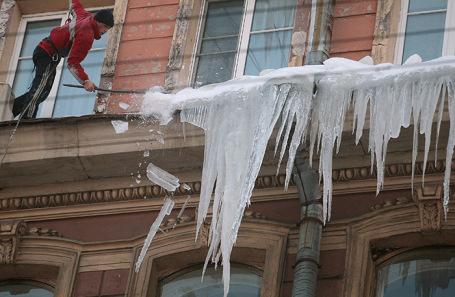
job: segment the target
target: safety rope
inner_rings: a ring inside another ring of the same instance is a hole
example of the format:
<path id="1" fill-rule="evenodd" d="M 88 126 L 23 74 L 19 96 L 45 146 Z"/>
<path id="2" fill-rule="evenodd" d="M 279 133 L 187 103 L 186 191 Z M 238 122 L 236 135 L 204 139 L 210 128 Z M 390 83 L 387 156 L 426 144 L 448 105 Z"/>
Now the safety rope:
<path id="1" fill-rule="evenodd" d="M 15 134 L 21 121 L 23 117 L 26 113 L 30 118 L 34 113 L 35 109 L 37 108 L 36 104 L 46 84 L 49 77 L 53 70 L 53 65 L 48 65 L 38 87 L 34 93 L 34 95 L 25 108 L 19 115 L 17 122 L 14 128 L 11 132 L 7 143 L 5 147 L 5 151 L 0 160 L 0 167 L 1 167 L 5 158 L 14 139 Z"/>
<path id="2" fill-rule="evenodd" d="M 14 137 L 20 123 L 24 115 L 27 113 L 28 116 L 31 117 L 37 107 L 36 104 L 40 96 L 43 89 L 46 84 L 52 71 L 52 67 L 53 66 L 49 65 L 46 70 L 40 83 L 32 98 L 29 102 L 25 108 L 20 114 L 18 118 L 17 122 L 14 128 L 11 132 L 7 143 L 5 147 L 5 150 L 0 160 L 0 167 L 1 167 L 12 143 L 14 141 Z M 72 12 L 73 14 L 72 5 L 72 0 L 68 0 L 69 6 L 67 16 L 67 22 L 71 20 Z"/>
<path id="3" fill-rule="evenodd" d="M 73 16 L 72 4 L 72 0 L 68 0 L 68 9 L 66 22 L 69 23 L 71 20 Z"/>

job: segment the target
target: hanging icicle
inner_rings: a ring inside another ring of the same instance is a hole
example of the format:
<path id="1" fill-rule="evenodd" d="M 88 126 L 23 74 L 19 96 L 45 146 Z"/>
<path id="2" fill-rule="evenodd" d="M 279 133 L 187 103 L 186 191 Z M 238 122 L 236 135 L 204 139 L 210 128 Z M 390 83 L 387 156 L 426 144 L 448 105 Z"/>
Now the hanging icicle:
<path id="1" fill-rule="evenodd" d="M 135 271 L 138 272 L 146 254 L 148 249 L 160 226 L 165 216 L 170 215 L 174 205 L 174 201 L 170 198 L 172 197 L 167 196 L 164 202 L 161 210 L 153 224 L 151 226 L 146 239 L 142 248 L 139 256 L 135 265 Z"/>
<path id="2" fill-rule="evenodd" d="M 156 116 L 163 124 L 167 124 L 176 110 L 181 110 L 180 121 L 191 123 L 205 130 L 205 149 L 200 199 L 198 208 L 197 227 L 198 233 L 206 216 L 213 197 L 213 213 L 209 236 L 210 244 L 205 266 L 211 261 L 216 263 L 222 258 L 224 290 L 226 297 L 229 286 L 229 259 L 245 208 L 249 205 L 253 187 L 262 163 L 267 143 L 279 119 L 281 119 L 276 140 L 275 154 L 279 152 L 279 165 L 287 149 L 286 188 L 290 179 L 292 166 L 298 148 L 309 136 L 311 160 L 316 151 L 319 155 L 319 170 L 323 184 L 324 221 L 330 219 L 332 190 L 332 162 L 334 150 L 339 152 L 346 114 L 352 104 L 354 112 L 354 130 L 356 142 L 360 141 L 366 120 L 366 114 L 369 106 L 369 149 L 371 153 L 371 164 L 377 164 L 377 192 L 382 188 L 384 180 L 384 168 L 389 140 L 398 137 L 402 127 L 414 126 L 414 141 L 412 151 L 413 169 L 417 155 L 417 137 L 419 133 L 425 136 L 424 161 L 428 160 L 428 154 L 434 115 L 438 109 L 436 121 L 438 139 L 446 95 L 449 108 L 450 129 L 446 152 L 446 168 L 444 182 L 444 210 L 448 210 L 449 186 L 452 159 L 455 142 L 455 57 L 446 57 L 423 63 L 418 56 L 413 56 L 404 66 L 387 64 L 372 66 L 370 58 L 359 62 L 338 58 L 329 59 L 322 65 L 278 69 L 258 77 L 244 77 L 219 84 L 202 87 L 198 89 L 185 89 L 175 94 L 164 94 L 150 91 L 146 96 L 142 108 L 143 114 Z"/>

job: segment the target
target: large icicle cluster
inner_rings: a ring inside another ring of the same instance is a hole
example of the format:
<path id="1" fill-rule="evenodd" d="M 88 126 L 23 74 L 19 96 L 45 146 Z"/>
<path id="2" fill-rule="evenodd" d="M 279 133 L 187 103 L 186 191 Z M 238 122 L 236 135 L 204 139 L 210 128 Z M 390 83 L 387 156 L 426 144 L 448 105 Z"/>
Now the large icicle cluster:
<path id="1" fill-rule="evenodd" d="M 324 217 L 329 218 L 330 212 L 332 189 L 332 160 L 334 145 L 337 153 L 340 145 L 345 116 L 348 108 L 352 103 L 354 110 L 356 145 L 362 136 L 368 104 L 370 109 L 369 124 L 369 147 L 372 164 L 376 159 L 377 175 L 377 193 L 382 188 L 384 176 L 384 166 L 388 143 L 391 138 L 397 138 L 402 127 L 408 127 L 413 123 L 414 133 L 412 155 L 412 173 L 414 177 L 414 167 L 417 155 L 418 133 L 423 134 L 425 138 L 424 165 L 423 172 L 425 172 L 431 138 L 431 130 L 436 109 L 438 109 L 437 120 L 437 140 L 444 107 L 445 98 L 448 97 L 450 121 L 451 122 L 447 150 L 444 189 L 444 210 L 448 210 L 450 172 L 454 143 L 454 115 L 455 102 L 454 93 L 455 69 L 455 58 L 441 58 L 429 62 L 421 63 L 407 63 L 399 67 L 388 64 L 372 66 L 344 59 L 329 59 L 324 64 L 332 71 L 323 76 L 317 83 L 318 94 L 314 102 L 312 118 L 311 139 L 311 151 L 316 144 L 320 154 L 320 172 L 323 176 Z M 415 57 L 411 57 L 409 61 L 416 61 Z"/>
<path id="2" fill-rule="evenodd" d="M 185 89 L 175 94 L 152 92 L 147 94 L 142 107 L 142 113 L 159 117 L 163 124 L 169 123 L 175 110 L 181 110 L 181 121 L 191 123 L 205 130 L 205 150 L 201 190 L 197 222 L 198 232 L 206 217 L 213 196 L 213 212 L 210 233 L 210 245 L 206 263 L 211 260 L 217 263 L 222 256 L 224 289 L 227 296 L 229 284 L 229 260 L 232 247 L 235 242 L 245 207 L 249 205 L 252 192 L 264 155 L 267 143 L 276 125 L 278 129 L 275 152 L 279 151 L 279 164 L 287 148 L 289 155 L 286 168 L 286 187 L 290 178 L 295 155 L 299 146 L 309 134 L 311 159 L 315 148 L 319 155 L 319 169 L 323 182 L 324 219 L 330 218 L 332 187 L 332 159 L 334 149 L 339 150 L 345 117 L 349 106 L 353 105 L 354 112 L 356 141 L 361 138 L 369 104 L 370 118 L 369 147 L 372 157 L 372 165 L 376 159 L 378 178 L 378 192 L 382 186 L 384 167 L 388 141 L 399 136 L 401 128 L 414 124 L 413 164 L 417 154 L 417 133 L 425 134 L 425 162 L 428 154 L 434 115 L 437 108 L 437 127 L 438 135 L 446 96 L 449 104 L 450 126 L 449 139 L 447 144 L 446 167 L 444 187 L 444 204 L 446 211 L 448 206 L 450 171 L 455 138 L 455 57 L 439 59 L 424 63 L 411 63 L 401 66 L 387 64 L 374 66 L 339 58 L 328 59 L 323 65 L 279 69 L 258 77 L 243 77 L 220 84 L 207 86 L 197 89 Z M 414 56 L 411 61 L 420 60 Z"/>

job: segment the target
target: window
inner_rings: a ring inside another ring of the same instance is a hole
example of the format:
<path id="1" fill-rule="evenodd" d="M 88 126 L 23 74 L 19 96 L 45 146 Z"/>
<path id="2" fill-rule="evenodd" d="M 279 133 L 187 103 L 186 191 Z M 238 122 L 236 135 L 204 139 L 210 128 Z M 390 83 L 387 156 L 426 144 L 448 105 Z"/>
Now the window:
<path id="1" fill-rule="evenodd" d="M 17 36 L 15 53 L 19 53 L 17 57 L 13 57 L 12 61 L 12 65 L 8 81 L 13 87 L 14 95 L 17 97 L 26 92 L 30 86 L 34 76 L 32 56 L 35 48 L 38 44 L 40 40 L 48 36 L 52 28 L 64 24 L 67 16 L 65 13 L 51 15 L 27 16 L 22 18 L 18 36 Z M 44 102 L 40 104 L 37 117 L 53 117 L 76 116 L 84 115 L 93 113 L 93 109 L 95 102 L 95 93 L 89 93 L 82 89 L 75 89 L 62 86 L 65 83 L 79 84 L 69 71 L 66 64 L 66 59 L 62 60 L 58 67 L 53 87 L 48 98 Z M 99 84 L 106 45 L 108 38 L 108 34 L 104 34 L 100 40 L 95 40 L 92 48 L 82 64 L 88 75 L 93 80 L 95 84 Z"/>
<path id="2" fill-rule="evenodd" d="M 161 297 L 223 297 L 222 269 L 215 270 L 214 268 L 207 268 L 203 281 L 201 283 L 202 269 L 193 270 L 193 271 L 182 274 L 164 283 L 162 287 Z M 231 267 L 231 279 L 228 297 L 259 297 L 262 280 L 260 276 L 245 268 L 235 267 Z"/>
<path id="3" fill-rule="evenodd" d="M 221 1 L 207 0 L 205 4 L 205 18 L 201 27 L 200 42 L 196 57 L 194 83 L 197 86 L 225 81 L 244 74 L 249 75 L 256 75 L 265 69 L 274 69 L 284 67 L 288 65 L 295 10 L 296 0 L 241 0 Z"/>
<path id="4" fill-rule="evenodd" d="M 402 0 L 401 18 L 396 55 L 396 63 L 404 62 L 410 56 L 416 53 L 420 55 L 424 61 L 429 60 L 445 55 L 454 54 L 454 48 L 455 32 L 453 31 L 455 7 L 454 1 L 442 0 Z"/>
<path id="5" fill-rule="evenodd" d="M 455 250 L 451 249 L 432 249 L 408 254 L 380 268 L 378 272 L 377 297 L 390 297 L 394 296 L 407 297 L 451 297 L 455 296 Z"/>
<path id="6" fill-rule="evenodd" d="M 54 295 L 51 290 L 48 286 L 42 285 L 37 285 L 18 282 L 19 283 L 0 284 L 0 297 L 53 297 Z"/>

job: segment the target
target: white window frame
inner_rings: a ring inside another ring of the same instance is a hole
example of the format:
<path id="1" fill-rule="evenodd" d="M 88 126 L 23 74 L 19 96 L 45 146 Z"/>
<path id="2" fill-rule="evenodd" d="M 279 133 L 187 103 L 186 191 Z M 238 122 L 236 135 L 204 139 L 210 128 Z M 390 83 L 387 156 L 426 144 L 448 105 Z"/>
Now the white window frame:
<path id="1" fill-rule="evenodd" d="M 8 84 L 12 87 L 13 85 L 19 63 L 19 59 L 25 36 L 27 25 L 29 22 L 44 21 L 48 21 L 61 19 L 61 25 L 63 25 L 65 21 L 66 16 L 66 12 L 58 12 L 52 13 L 31 15 L 23 16 L 21 19 L 16 39 L 12 58 L 10 62 L 9 70 L 7 80 Z M 42 103 L 43 113 L 43 117 L 51 117 L 54 105 L 59 84 L 55 82 L 59 82 L 61 77 L 63 64 L 63 58 L 58 65 L 56 69 L 56 74 L 54 82 L 53 86 L 49 94 L 48 98 Z M 23 94 L 15 94 L 16 97 Z"/>
<path id="2" fill-rule="evenodd" d="M 447 0 L 447 8 L 439 10 L 432 10 L 431 13 L 440 12 L 446 12 L 445 28 L 443 44 L 442 51 L 442 56 L 451 55 L 455 55 L 455 31 L 451 30 L 447 30 L 447 28 L 455 28 L 455 1 L 451 0 Z M 395 50 L 395 55 L 394 64 L 402 64 L 404 47 L 405 37 L 406 32 L 407 20 L 408 15 L 414 15 L 421 14 L 430 13 L 430 11 L 419 12 L 415 13 L 408 13 L 409 5 L 409 0 L 401 0 L 400 20 L 398 26 L 396 43 Z"/>
<path id="3" fill-rule="evenodd" d="M 233 68 L 233 79 L 244 75 L 247 57 L 253 19 L 256 1 L 257 0 L 244 0 L 243 13 L 239 31 L 239 38 L 236 55 Z M 197 56 L 200 50 L 202 43 L 202 35 L 203 33 L 207 15 L 209 2 L 216 2 L 229 1 L 227 0 L 203 0 L 204 2 L 201 7 L 200 18 L 197 30 L 197 41 L 194 52 L 194 57 L 192 60 L 190 82 L 194 85 L 197 68 L 199 62 Z M 292 29 L 294 28 L 295 19 L 294 17 L 294 22 L 291 27 L 263 30 L 252 33 L 255 34 L 270 32 L 275 32 Z M 297 8 L 297 0 L 295 5 Z M 292 51 L 290 47 L 288 51 Z"/>
<path id="4" fill-rule="evenodd" d="M 6 81 L 12 88 L 19 62 L 20 53 L 23 45 L 26 30 L 28 22 L 45 21 L 56 20 L 61 19 L 61 25 L 64 25 L 68 15 L 68 11 L 61 11 L 57 12 L 52 12 L 26 15 L 22 16 L 16 36 L 12 59 L 10 61 L 9 69 Z M 46 100 L 41 103 L 42 112 L 39 116 L 42 118 L 52 118 L 56 99 L 57 99 L 57 94 L 63 71 L 64 58 L 62 58 L 56 69 L 56 73 L 53 86 Z M 103 9 L 113 9 L 113 6 L 105 6 L 101 7 L 93 7 L 85 10 L 90 11 L 95 11 Z M 94 51 L 105 50 L 105 48 L 93 48 L 89 51 Z M 23 94 L 13 94 L 19 96 Z"/>

